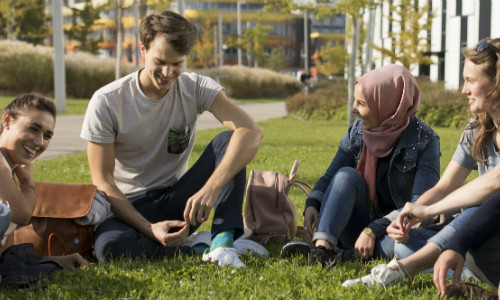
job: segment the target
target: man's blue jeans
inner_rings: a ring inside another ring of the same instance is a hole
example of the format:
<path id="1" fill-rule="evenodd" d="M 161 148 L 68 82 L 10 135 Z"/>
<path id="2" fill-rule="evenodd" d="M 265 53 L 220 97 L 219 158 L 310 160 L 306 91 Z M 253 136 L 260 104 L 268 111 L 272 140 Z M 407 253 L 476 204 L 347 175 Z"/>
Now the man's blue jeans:
<path id="1" fill-rule="evenodd" d="M 184 220 L 183 213 L 188 199 L 202 188 L 222 159 L 232 134 L 230 130 L 217 135 L 207 147 L 196 163 L 173 185 L 165 189 L 151 190 L 140 196 L 129 199 L 136 210 L 152 223 L 168 220 Z M 164 247 L 157 241 L 153 240 L 139 232 L 134 228 L 123 222 L 115 216 L 111 216 L 98 226 L 95 236 L 95 242 L 94 247 L 97 258 L 102 262 L 126 255 L 133 258 L 138 257 L 152 258 L 157 257 L 161 258 L 171 253 L 172 249 Z M 244 167 L 238 174 L 224 186 L 214 208 L 214 217 L 212 223 L 212 236 L 227 229 L 235 229 L 235 239 L 243 233 L 243 227 L 242 206 L 246 180 L 246 171 Z M 191 226 L 190 235 L 198 228 Z"/>
<path id="2" fill-rule="evenodd" d="M 348 167 L 343 167 L 337 171 L 333 178 L 324 195 L 319 214 L 319 219 L 317 229 L 312 240 L 323 239 L 335 246 L 339 240 L 345 248 L 350 249 L 354 248 L 355 243 L 363 229 L 375 219 L 383 217 L 387 212 L 375 212 L 369 199 L 365 182 L 361 176 L 354 168 Z M 385 258 L 392 257 L 394 253 L 394 241 L 386 235 L 376 241 L 374 252 L 374 257 L 381 257 Z"/>

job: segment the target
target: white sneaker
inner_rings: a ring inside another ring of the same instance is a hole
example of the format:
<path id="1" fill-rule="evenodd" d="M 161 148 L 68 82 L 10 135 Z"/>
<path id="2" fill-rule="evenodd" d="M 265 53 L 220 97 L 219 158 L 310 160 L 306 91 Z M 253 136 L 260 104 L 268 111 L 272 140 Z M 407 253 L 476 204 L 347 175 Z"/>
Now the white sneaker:
<path id="1" fill-rule="evenodd" d="M 257 255 L 261 257 L 268 258 L 270 255 L 268 251 L 265 247 L 258 243 L 252 240 L 245 239 L 239 238 L 233 242 L 233 246 L 237 251 L 240 255 L 246 255 L 251 253 Z"/>
<path id="2" fill-rule="evenodd" d="M 360 278 L 350 280 L 346 280 L 342 285 L 344 287 L 349 287 L 355 285 L 359 283 L 367 285 L 372 286 L 376 285 L 380 287 L 383 286 L 390 286 L 398 282 L 408 282 L 408 279 L 400 267 L 396 259 L 392 259 L 388 264 L 381 264 L 375 267 L 371 270 L 371 274 L 364 276 Z"/>
<path id="3" fill-rule="evenodd" d="M 244 228 L 244 232 L 243 233 L 238 239 L 248 239 L 253 233 L 253 231 L 249 228 Z"/>
<path id="4" fill-rule="evenodd" d="M 479 280 L 474 274 L 468 267 L 467 265 L 464 265 L 463 270 L 461 276 L 461 281 L 469 281 L 474 278 L 474 279 Z M 450 277 L 453 278 L 453 277 L 454 276 Z"/>
<path id="5" fill-rule="evenodd" d="M 193 247 L 200 244 L 203 244 L 209 247 L 211 243 L 211 236 L 210 232 L 204 231 L 199 231 L 201 232 L 194 233 L 188 237 L 184 243 L 181 245 L 191 247 Z"/>
<path id="6" fill-rule="evenodd" d="M 202 259 L 203 261 L 207 261 L 218 262 L 219 267 L 228 266 L 239 268 L 245 266 L 243 262 L 239 258 L 237 250 L 234 248 L 219 247 L 208 253 L 204 253 Z"/>

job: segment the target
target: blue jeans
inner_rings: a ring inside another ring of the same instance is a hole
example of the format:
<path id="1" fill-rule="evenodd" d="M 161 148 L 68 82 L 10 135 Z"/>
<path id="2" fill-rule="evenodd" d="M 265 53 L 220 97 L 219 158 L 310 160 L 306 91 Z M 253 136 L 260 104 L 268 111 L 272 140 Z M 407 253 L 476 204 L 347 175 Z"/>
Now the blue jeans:
<path id="1" fill-rule="evenodd" d="M 2 203 L 0 203 L 0 240 L 4 238 L 4 235 L 8 228 L 10 224 L 11 218 L 11 212 L 10 208 L 6 205 Z"/>
<path id="2" fill-rule="evenodd" d="M 375 213 L 368 196 L 366 184 L 364 180 L 361 176 L 354 168 L 348 167 L 343 167 L 336 172 L 324 195 L 319 215 L 319 219 L 317 229 L 314 235 L 313 240 L 323 239 L 333 245 L 340 241 L 345 248 L 349 249 L 353 248 L 357 239 L 364 228 L 375 219 L 383 217 L 384 212 Z M 374 251 L 374 257 L 381 257 L 385 258 L 392 257 L 394 253 L 394 241 L 387 236 L 377 239 Z"/>
<path id="3" fill-rule="evenodd" d="M 138 212 L 142 214 L 149 222 L 154 223 L 167 220 L 184 220 L 183 214 L 187 200 L 202 188 L 222 159 L 232 134 L 231 130 L 219 134 L 212 140 L 198 160 L 174 185 L 164 189 L 151 190 L 142 195 L 129 200 Z M 94 248 L 97 257 L 101 262 L 105 262 L 112 258 L 116 258 L 126 255 L 133 258 L 138 257 L 152 258 L 156 257 L 160 258 L 170 254 L 172 249 L 164 247 L 157 241 L 149 238 L 113 215 L 99 225 L 96 232 Z M 224 230 L 235 229 L 235 240 L 243 233 L 243 227 L 242 206 L 246 180 L 246 171 L 244 167 L 238 174 L 223 187 L 214 209 L 214 217 L 212 223 L 212 236 Z M 190 226 L 190 235 L 199 227 Z"/>
<path id="4" fill-rule="evenodd" d="M 412 229 L 410 232 L 410 237 L 406 244 L 396 244 L 394 249 L 396 256 L 400 259 L 410 256 L 424 246 L 428 242 L 433 242 L 441 251 L 445 248 L 445 243 L 451 238 L 456 231 L 461 229 L 475 211 L 477 210 L 478 206 L 474 206 L 467 209 L 439 231 L 424 229 Z"/>

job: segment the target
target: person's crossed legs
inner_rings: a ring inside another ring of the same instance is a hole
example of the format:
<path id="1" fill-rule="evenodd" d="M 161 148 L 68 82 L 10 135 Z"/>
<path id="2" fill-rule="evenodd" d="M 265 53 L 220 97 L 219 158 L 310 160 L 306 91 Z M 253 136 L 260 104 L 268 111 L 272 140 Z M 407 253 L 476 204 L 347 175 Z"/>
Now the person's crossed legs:
<path id="1" fill-rule="evenodd" d="M 198 160 L 174 185 L 165 189 L 151 190 L 142 195 L 131 200 L 132 205 L 147 219 L 153 223 L 166 220 L 183 220 L 183 213 L 188 199 L 204 185 L 222 159 L 232 134 L 229 130 L 219 134 L 212 140 Z M 96 255 L 99 260 L 105 262 L 111 259 L 123 256 L 151 258 L 169 256 L 179 252 L 191 252 L 186 248 L 172 248 L 164 247 L 158 242 L 151 239 L 113 216 L 108 219 L 98 226 L 96 233 L 94 246 Z M 238 238 L 243 232 L 242 206 L 245 184 L 246 171 L 244 167 L 239 173 L 224 186 L 214 209 L 214 217 L 212 223 L 212 237 L 215 242 L 219 233 L 223 233 L 224 238 L 228 236 L 227 232 L 232 233 L 234 239 Z M 232 241 L 222 242 L 222 247 L 232 246 Z M 198 227 L 190 226 L 190 233 L 194 232 Z M 235 259 L 236 251 L 229 259 Z"/>

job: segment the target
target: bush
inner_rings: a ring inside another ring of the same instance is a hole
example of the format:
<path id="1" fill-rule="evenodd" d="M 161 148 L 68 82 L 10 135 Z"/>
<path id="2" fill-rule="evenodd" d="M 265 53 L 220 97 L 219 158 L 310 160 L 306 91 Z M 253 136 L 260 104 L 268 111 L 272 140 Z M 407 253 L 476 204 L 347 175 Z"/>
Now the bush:
<path id="1" fill-rule="evenodd" d="M 0 41 L 0 89 L 5 93 L 12 94 L 16 94 L 24 92 L 36 92 L 46 94 L 53 91 L 53 66 L 52 51 L 48 48 L 40 46 L 33 46 L 27 43 L 11 41 Z"/>
<path id="2" fill-rule="evenodd" d="M 295 114 L 305 119 L 330 119 L 334 118 L 342 120 L 347 119 L 347 101 L 348 97 L 347 92 L 347 81 L 340 79 L 335 79 L 326 85 L 320 81 L 307 95 L 301 92 L 287 98 L 286 104 L 286 108 L 289 113 Z"/>
<path id="3" fill-rule="evenodd" d="M 223 66 L 218 68 L 196 70 L 197 73 L 210 77 L 216 80 L 225 87 L 226 92 L 230 97 L 240 99 L 273 98 L 283 98 L 298 93 L 301 89 L 301 84 L 296 78 L 284 75 L 268 69 L 258 68 L 250 68 L 242 66 Z"/>
<path id="4" fill-rule="evenodd" d="M 463 128 L 467 122 L 470 115 L 469 106 L 465 96 L 458 91 L 446 90 L 442 82 L 432 82 L 422 79 L 418 79 L 421 93 L 421 102 L 419 112 L 416 114 L 428 124 L 432 126 L 437 126 Z M 288 112 L 299 116 L 306 119 L 324 119 L 347 120 L 347 81 L 342 79 L 334 79 L 336 80 L 320 82 L 316 85 L 315 89 L 308 94 L 298 93 L 287 98 L 286 106 Z"/>
<path id="5" fill-rule="evenodd" d="M 54 86 L 53 65 L 53 59 L 54 53 L 51 47 L 36 46 L 23 42 L 18 41 L 2 40 L 0 43 L 0 71 L 0 91 L 4 94 L 9 94 L 13 95 L 21 93 L 34 92 L 40 93 L 46 95 L 53 95 Z M 72 52 L 65 55 L 66 93 L 68 97 L 81 98 L 90 98 L 95 91 L 99 88 L 114 80 L 115 62 L 115 58 L 102 58 L 83 52 Z M 126 63 L 122 64 L 122 74 L 124 75 L 132 72 L 136 69 L 135 65 Z"/>
<path id="6" fill-rule="evenodd" d="M 458 91 L 446 90 L 443 82 L 432 82 L 419 80 L 419 86 L 422 93 L 420 108 L 418 114 L 424 121 L 432 126 L 440 126 L 447 127 L 464 128 L 471 115 L 468 103 L 467 98 Z"/>

